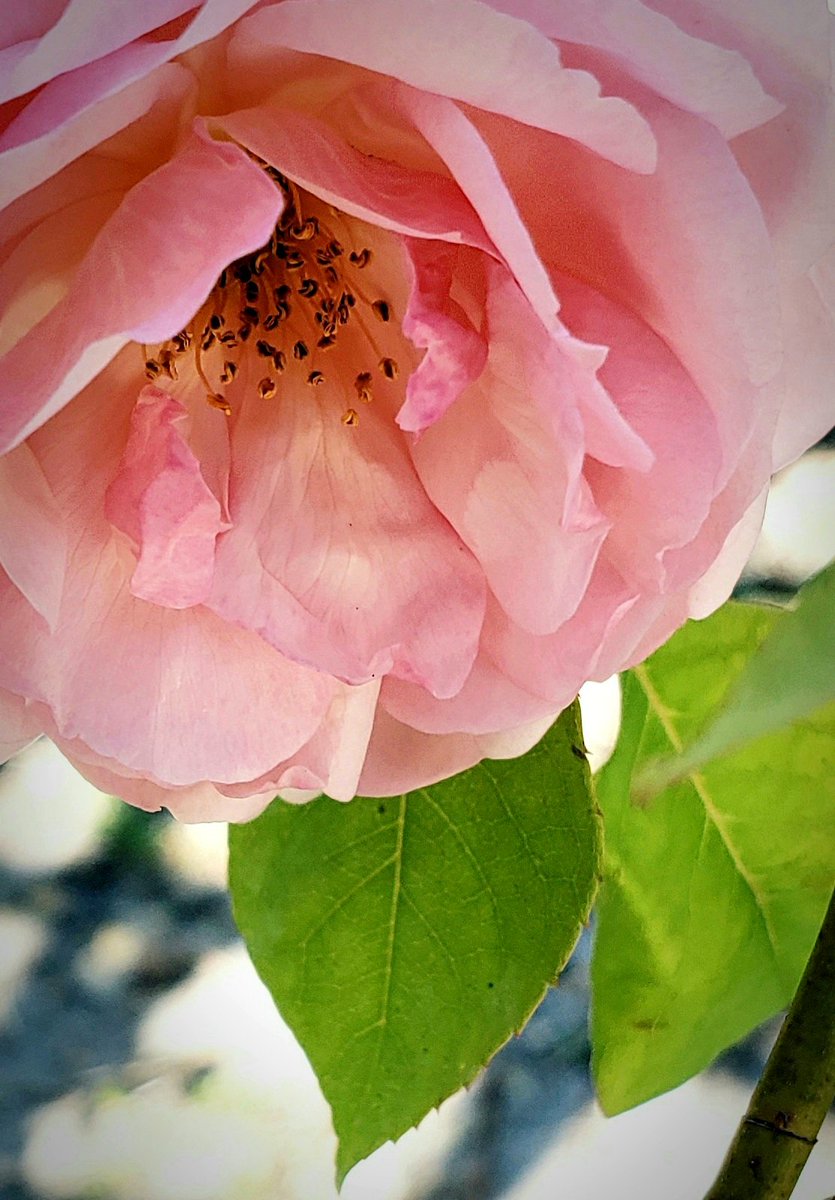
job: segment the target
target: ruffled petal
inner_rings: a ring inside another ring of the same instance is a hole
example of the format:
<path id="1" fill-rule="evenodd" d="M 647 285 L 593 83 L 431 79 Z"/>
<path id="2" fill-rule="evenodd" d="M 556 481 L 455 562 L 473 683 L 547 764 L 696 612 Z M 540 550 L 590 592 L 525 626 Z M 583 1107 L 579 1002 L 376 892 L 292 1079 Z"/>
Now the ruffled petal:
<path id="1" fill-rule="evenodd" d="M 128 341 L 159 343 L 186 324 L 209 293 L 224 265 L 268 241 L 282 204 L 280 193 L 260 168 L 235 145 L 213 142 L 198 129 L 191 134 L 176 157 L 134 187 L 94 240 L 65 297 L 4 356 L 0 376 L 0 450 L 11 448 L 56 412 L 102 369 Z M 229 211 L 236 211 L 236 221 L 228 221 Z M 50 345 L 50 355 L 43 354 L 44 343 Z M 200 205 L 195 208 L 193 196 L 200 195 Z"/>
<path id="2" fill-rule="evenodd" d="M 439 418 L 468 385 L 480 376 L 486 363 L 488 348 L 483 335 L 474 328 L 468 316 L 450 294 L 459 253 L 442 243 L 407 239 L 406 246 L 412 277 L 412 291 L 402 323 L 403 333 L 418 347 L 426 350 L 425 356 L 408 379 L 405 402 L 397 414 L 397 425 L 406 432 L 420 432 Z"/>
<path id="3" fill-rule="evenodd" d="M 199 463 L 180 428 L 187 422 L 188 411 L 182 404 L 158 387 L 146 386 L 142 391 L 133 410 L 129 435 L 118 470 L 105 495 L 105 512 L 109 522 L 129 537 L 137 550 L 137 565 L 130 582 L 134 597 L 179 610 L 201 603 L 209 594 L 214 571 L 215 539 L 229 525 L 222 520 L 220 504 L 204 480 Z"/>
<path id="4" fill-rule="evenodd" d="M 342 424 L 341 415 L 357 401 L 351 373 L 342 378 L 336 361 L 321 387 L 285 387 L 269 404 L 258 400 L 256 381 L 237 377 L 238 391 L 227 393 L 237 416 L 232 435 L 231 509 L 234 526 L 218 544 L 215 581 L 208 603 L 222 617 L 255 631 L 285 654 L 353 683 L 362 683 L 388 672 L 414 680 L 437 694 L 452 694 L 462 685 L 475 656 L 486 590 L 479 566 L 426 497 L 383 393 L 361 411 L 356 429 Z"/>
<path id="5" fill-rule="evenodd" d="M 582 151 L 566 140 L 545 139 L 532 130 L 529 154 L 519 159 L 516 129 L 487 115 L 476 118 L 541 254 L 552 269 L 571 275 L 635 314 L 669 346 L 710 407 L 723 450 L 715 491 L 722 489 L 737 469 L 740 451 L 752 437 L 770 443 L 783 397 L 781 304 L 771 240 L 758 203 L 726 142 L 713 127 L 645 93 L 635 99 L 650 119 L 659 142 L 659 167 L 653 176 L 640 179 Z M 629 92 L 631 83 L 613 72 L 604 85 Z M 529 161 L 537 161 L 536 173 L 528 169 Z"/>
<path id="6" fill-rule="evenodd" d="M 671 571 L 666 551 L 691 543 L 708 516 L 722 462 L 722 450 L 713 412 L 668 348 L 648 327 L 622 307 L 565 276 L 557 283 L 563 305 L 562 314 L 574 333 L 587 340 L 607 338 L 611 352 L 598 374 L 621 414 L 653 452 L 655 460 L 649 472 L 588 462 L 585 473 L 599 510 L 609 518 L 612 527 L 606 542 L 607 557 L 625 578 L 648 590 L 677 590 L 682 581 Z"/>
<path id="7" fill-rule="evenodd" d="M 455 182 L 438 174 L 360 152 L 325 121 L 277 103 L 267 103 L 214 118 L 211 123 L 268 162 L 313 195 L 351 215 L 397 233 L 467 244 L 490 252 L 494 250 L 476 213 Z"/>
<path id="8" fill-rule="evenodd" d="M 652 133 L 632 105 L 616 97 L 602 95 L 593 75 L 563 68 L 556 46 L 527 23 L 510 18 L 478 0 L 411 0 L 408 16 L 408 36 L 404 36 L 403 9 L 389 0 L 288 0 L 262 9 L 241 23 L 236 35 L 237 46 L 254 64 L 269 58 L 278 46 L 352 63 L 403 81 L 430 95 L 450 97 L 579 142 L 620 165 L 642 172 L 652 172 L 655 160 Z"/>
<path id="9" fill-rule="evenodd" d="M 575 398 L 582 381 L 567 338 L 553 339 L 532 318 L 527 304 L 505 271 L 495 268 L 488 296 L 489 360 L 483 375 L 411 448 L 415 464 L 430 497 L 473 552 L 483 568 L 490 587 L 510 617 L 532 633 L 547 633 L 569 618 L 581 599 L 610 522 L 596 509 L 581 472 L 585 451 L 582 420 Z"/>

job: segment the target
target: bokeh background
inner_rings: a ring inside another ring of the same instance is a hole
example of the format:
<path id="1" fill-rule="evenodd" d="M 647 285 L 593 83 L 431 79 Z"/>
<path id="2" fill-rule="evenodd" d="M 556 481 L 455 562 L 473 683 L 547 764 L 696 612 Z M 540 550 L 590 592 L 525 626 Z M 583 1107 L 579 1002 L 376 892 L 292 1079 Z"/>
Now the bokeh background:
<path id="1" fill-rule="evenodd" d="M 39 741 L 0 771 L 0 1200 L 332 1200 L 335 1140 L 328 1109 L 304 1054 L 272 1005 L 237 937 L 226 892 L 226 827 L 178 825 L 165 814 L 142 814 L 90 787 L 46 741 Z M 761 1029 L 686 1086 L 610 1121 L 595 1107 L 589 1073 L 588 972 L 593 926 L 525 1030 L 498 1054 L 474 1087 L 453 1097 L 395 1145 L 387 1145 L 353 1171 L 342 1191 L 343 1200 L 602 1200 L 699 1200 L 715 1174 L 776 1031 L 775 1022 Z M 830 438 L 776 478 L 762 535 L 738 590 L 754 596 L 789 592 L 835 557 L 835 442 Z M 595 767 L 604 761 L 617 732 L 617 681 L 584 690 L 584 721 Z M 797 1200 L 825 1200 L 835 1194 L 835 1121 L 831 1116 L 795 1195 Z"/>

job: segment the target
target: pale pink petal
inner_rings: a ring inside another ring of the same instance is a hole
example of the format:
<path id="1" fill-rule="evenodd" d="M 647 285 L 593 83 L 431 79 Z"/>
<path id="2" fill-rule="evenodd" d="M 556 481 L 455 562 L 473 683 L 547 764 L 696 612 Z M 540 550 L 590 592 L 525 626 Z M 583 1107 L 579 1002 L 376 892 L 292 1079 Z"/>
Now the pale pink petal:
<path id="1" fill-rule="evenodd" d="M 36 707 L 30 705 L 21 697 L 0 687 L 0 764 L 4 763 L 37 738 L 43 731 Z"/>
<path id="2" fill-rule="evenodd" d="M 365 766 L 359 782 L 359 794 L 373 796 L 399 795 L 427 786 L 465 770 L 486 758 L 504 759 L 517 757 L 525 753 L 542 738 L 555 719 L 556 713 L 524 726 L 499 733 L 479 735 L 456 733 L 441 735 L 425 734 L 398 722 L 382 708 L 378 708 Z"/>
<path id="3" fill-rule="evenodd" d="M 176 64 L 166 64 L 148 74 L 145 62 L 160 57 L 155 47 L 131 46 L 113 56 L 121 61 L 107 59 L 49 83 L 6 129 L 0 139 L 0 205 L 4 206 L 57 173 L 69 163 L 136 121 L 158 103 L 165 101 L 168 105 L 182 107 L 189 92 L 194 90 L 195 82 L 190 72 Z M 176 114 L 171 114 L 171 124 L 175 127 Z"/>
<path id="4" fill-rule="evenodd" d="M 220 786 L 225 795 L 245 798 L 255 791 L 270 794 L 280 793 L 297 803 L 322 793 L 341 801 L 347 801 L 357 794 L 358 782 L 365 760 L 380 691 L 380 679 L 359 686 L 338 685 L 328 710 L 312 738 L 294 755 L 256 780 L 243 784 Z"/>
<path id="5" fill-rule="evenodd" d="M 183 29 L 177 28 L 172 36 L 159 42 L 159 63 L 184 52 L 226 29 L 254 5 L 255 0 L 207 0 L 198 7 L 191 0 L 96 0 L 69 0 L 60 18 L 47 28 L 40 22 L 28 31 L 32 40 L 11 46 L 0 54 L 0 101 L 26 93 L 53 78 L 101 58 L 197 8 L 194 18 Z"/>
<path id="6" fill-rule="evenodd" d="M 765 487 L 729 532 L 718 554 L 689 591 L 689 615 L 698 619 L 707 617 L 729 598 L 748 560 L 761 527 L 769 488 Z"/>
<path id="7" fill-rule="evenodd" d="M 395 719 L 420 731 L 435 734 L 460 733 L 484 734 L 498 732 L 514 726 L 528 724 L 555 712 L 573 699 L 580 685 L 572 683 L 562 689 L 558 700 L 553 694 L 547 698 L 527 690 L 523 683 L 511 681 L 497 665 L 483 644 L 469 676 L 456 696 L 440 700 L 413 684 L 389 677 L 384 681 L 381 696 L 381 704 Z M 483 643 L 490 643 L 490 627 L 484 630 Z"/>
<path id="8" fill-rule="evenodd" d="M 641 318 L 673 351 L 712 410 L 723 453 L 716 489 L 723 487 L 736 469 L 740 449 L 752 437 L 770 441 L 782 398 L 781 302 L 770 240 L 761 210 L 726 143 L 712 126 L 651 97 L 641 95 L 640 104 L 651 120 L 660 145 L 656 174 L 640 179 L 580 150 L 567 140 L 547 139 L 533 131 L 526 160 L 519 160 L 517 130 L 491 116 L 478 117 L 479 125 L 518 204 L 524 220 L 549 267 L 570 274 Z M 607 86 L 628 89 L 628 81 L 615 77 Z M 527 169 L 530 160 L 538 163 L 535 173 Z"/>
<path id="9" fill-rule="evenodd" d="M 127 341 L 158 343 L 179 330 L 202 304 L 225 264 L 267 242 L 282 204 L 280 193 L 260 168 L 234 144 L 213 142 L 198 129 L 190 135 L 176 157 L 134 187 L 95 239 L 62 301 L 3 357 L 0 379 L 0 448 L 9 449 L 56 412 L 110 361 Z M 50 344 L 50 354 L 43 354 L 43 344 Z"/>
<path id="10" fill-rule="evenodd" d="M 132 412 L 130 433 L 116 475 L 105 495 L 105 514 L 112 525 L 127 535 L 137 551 L 137 564 L 129 586 L 134 597 L 179 610 L 201 603 L 209 594 L 214 571 L 215 539 L 229 525 L 222 520 L 220 505 L 201 474 L 201 468 L 186 439 L 187 408 L 159 387 L 144 387 Z"/>
<path id="11" fill-rule="evenodd" d="M 402 322 L 403 333 L 418 347 L 426 350 L 425 356 L 408 379 L 405 402 L 397 414 L 397 424 L 405 431 L 420 432 L 440 417 L 468 385 L 479 377 L 487 361 L 487 346 L 483 335 L 474 328 L 465 311 L 450 295 L 459 254 L 445 243 L 407 239 L 406 246 L 412 278 L 412 292 Z"/>
<path id="12" fill-rule="evenodd" d="M 268 59 L 274 47 L 285 47 L 358 65 L 401 80 L 426 93 L 447 96 L 578 141 L 625 167 L 646 173 L 654 168 L 654 146 L 651 131 L 631 105 L 616 97 L 602 96 L 595 78 L 587 72 L 563 69 L 556 47 L 527 23 L 510 18 L 478 0 L 410 0 L 407 37 L 404 33 L 404 9 L 388 0 L 286 0 L 260 10 L 242 22 L 236 36 L 239 51 L 255 63 Z"/>
<path id="13" fill-rule="evenodd" d="M 426 95 L 402 86 L 393 90 L 394 100 L 444 161 L 464 194 L 476 210 L 488 235 L 545 327 L 553 330 L 558 304 L 545 269 L 491 153 L 481 136 L 457 105 L 443 97 Z M 525 133 L 518 129 L 516 152 L 525 155 L 519 144 Z"/>
<path id="14" fill-rule="evenodd" d="M 119 764 L 93 753 L 79 741 L 67 741 L 59 737 L 52 737 L 56 745 L 76 769 L 99 790 L 118 797 L 136 807 L 151 813 L 166 807 L 177 820 L 187 823 L 223 822 L 238 823 L 255 819 L 276 797 L 273 791 L 233 798 L 221 792 L 211 783 L 206 781 L 179 788 L 167 787 L 128 772 Z"/>
<path id="15" fill-rule="evenodd" d="M 55 628 L 64 584 L 67 554 L 67 531 L 63 514 L 37 460 L 25 443 L 0 458 L 0 490 L 4 503 L 3 519 L 0 523 L 0 563 L 11 580 L 50 627 Z"/>
<path id="16" fill-rule="evenodd" d="M 179 611 L 138 600 L 129 591 L 135 556 L 104 519 L 104 493 L 115 473 L 127 435 L 133 397 L 118 369 L 127 363 L 122 359 L 28 441 L 69 523 L 71 549 L 59 616 L 51 636 L 18 590 L 4 581 L 0 591 L 0 617 L 6 645 L 0 666 L 0 686 L 51 708 L 57 737 L 82 740 L 91 750 L 161 784 L 184 786 L 207 779 L 228 783 L 254 779 L 309 741 L 328 709 L 334 686 L 329 679 L 289 661 L 251 632 L 230 626 L 202 607 Z"/>
<path id="17" fill-rule="evenodd" d="M 257 381 L 238 378 L 239 390 L 229 394 L 234 408 L 241 411 L 232 434 L 231 510 L 234 527 L 218 543 L 215 581 L 209 604 L 220 616 L 254 630 L 287 655 L 357 684 L 389 672 L 417 681 L 437 694 L 454 694 L 466 677 L 476 652 L 484 602 L 484 580 L 477 564 L 426 496 L 383 396 L 363 408 L 357 428 L 345 427 L 340 417 L 357 400 L 351 380 L 326 369 L 325 385 L 287 387 L 269 404 L 249 396 Z"/>
<path id="18" fill-rule="evenodd" d="M 484 373 L 412 447 L 413 459 L 427 492 L 480 561 L 490 587 L 510 617 L 532 633 L 547 633 L 569 618 L 581 599 L 609 524 L 595 507 L 581 472 L 584 454 L 583 427 L 575 399 L 579 374 L 573 357 L 536 322 L 532 322 L 526 303 L 507 273 L 494 269 L 488 301 L 489 357 Z"/>
<path id="19" fill-rule="evenodd" d="M 609 54 L 634 77 L 679 107 L 709 120 L 727 138 L 770 120 L 783 106 L 766 93 L 748 61 L 740 54 L 704 40 L 704 26 L 693 26 L 702 36 L 687 35 L 675 22 L 678 4 L 672 5 L 672 20 L 639 0 L 491 0 L 493 6 L 515 17 L 526 20 L 550 38 L 577 45 L 582 64 L 586 47 Z"/>
<path id="20" fill-rule="evenodd" d="M 649 590 L 676 590 L 683 582 L 673 574 L 665 551 L 691 543 L 707 517 L 723 461 L 714 414 L 664 342 L 629 311 L 565 276 L 558 281 L 564 319 L 575 334 L 589 341 L 606 337 L 611 351 L 598 375 L 624 418 L 654 452 L 654 462 L 649 472 L 588 462 L 586 472 L 597 506 L 609 519 L 612 527 L 606 542 L 606 556 L 625 578 Z"/>
<path id="21" fill-rule="evenodd" d="M 455 182 L 446 177 L 399 163 L 391 163 L 358 151 L 324 121 L 279 104 L 263 104 L 256 108 L 243 110 L 213 118 L 214 124 L 314 195 L 352 215 L 386 229 L 417 237 L 428 237 L 473 245 L 489 252 L 494 250 L 476 213 Z"/>

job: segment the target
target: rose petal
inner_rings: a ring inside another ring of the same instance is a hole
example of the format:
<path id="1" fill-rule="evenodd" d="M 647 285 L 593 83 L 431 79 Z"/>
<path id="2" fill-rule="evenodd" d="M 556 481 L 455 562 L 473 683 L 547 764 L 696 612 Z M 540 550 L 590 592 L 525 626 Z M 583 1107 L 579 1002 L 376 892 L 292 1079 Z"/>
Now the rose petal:
<path id="1" fill-rule="evenodd" d="M 486 758 L 504 759 L 517 757 L 525 753 L 542 738 L 555 719 L 556 713 L 521 727 L 499 733 L 482 735 L 462 734 L 434 735 L 422 733 L 396 721 L 382 708 L 378 708 L 367 757 L 358 788 L 359 794 L 371 796 L 398 795 L 424 787 L 463 771 Z"/>
<path id="2" fill-rule="evenodd" d="M 673 6 L 673 20 L 637 0 L 492 0 L 494 6 L 520 19 L 527 20 L 547 36 L 579 46 L 581 58 L 589 47 L 613 56 L 630 74 L 678 107 L 709 120 L 726 137 L 732 137 L 769 120 L 782 110 L 782 104 L 766 93 L 750 65 L 742 55 L 685 32 L 675 23 L 678 5 Z"/>
<path id="3" fill-rule="evenodd" d="M 417 347 L 426 349 L 426 355 L 408 379 L 405 402 L 397 414 L 397 423 L 403 431 L 420 432 L 439 418 L 468 385 L 479 377 L 487 361 L 487 345 L 482 335 L 475 329 L 464 311 L 450 295 L 459 255 L 443 243 L 407 239 L 406 246 L 412 277 L 412 291 L 402 323 L 403 332 Z"/>
<path id="4" fill-rule="evenodd" d="M 180 428 L 187 422 L 187 408 L 160 388 L 148 386 L 142 390 L 132 414 L 130 431 L 117 474 L 105 494 L 105 512 L 108 520 L 134 542 L 139 556 L 130 587 L 134 597 L 180 610 L 203 602 L 209 594 L 214 570 L 216 536 L 229 526 L 221 518 L 220 505 L 201 475 L 200 465 Z"/>
<path id="5" fill-rule="evenodd" d="M 362 409 L 357 429 L 346 428 L 340 417 L 356 400 L 352 378 L 340 378 L 335 364 L 323 387 L 285 389 L 268 405 L 249 395 L 256 383 L 239 376 L 240 388 L 229 396 L 240 415 L 233 429 L 231 495 L 234 526 L 218 545 L 215 579 L 209 605 L 226 619 L 252 629 L 286 654 L 355 684 L 388 672 L 414 679 L 437 694 L 451 694 L 461 686 L 475 655 L 484 604 L 484 581 L 478 566 L 423 493 L 401 435 L 379 399 Z"/>
<path id="6" fill-rule="evenodd" d="M 212 123 L 283 172 L 310 193 L 352 215 L 398 233 L 465 243 L 491 252 L 493 248 L 478 217 L 456 183 L 446 177 L 399 163 L 389 163 L 358 151 L 322 120 L 280 105 L 266 104 L 214 118 Z"/>
<path id="7" fill-rule="evenodd" d="M 387 0 L 285 0 L 282 4 L 266 7 L 242 22 L 236 35 L 237 45 L 254 63 L 269 57 L 273 47 L 280 46 L 356 64 L 400 80 L 430 95 L 447 96 L 578 141 L 625 167 L 642 172 L 653 171 L 654 147 L 651 131 L 632 106 L 617 97 L 603 96 L 592 74 L 562 68 L 557 48 L 528 24 L 511 18 L 476 0 L 410 0 L 408 36 L 404 36 L 403 9 Z"/>
<path id="8" fill-rule="evenodd" d="M 312 737 L 330 703 L 334 685 L 326 678 L 286 660 L 252 633 L 226 624 L 203 607 L 179 611 L 138 600 L 129 593 L 135 558 L 104 519 L 104 492 L 114 475 L 126 440 L 131 406 L 130 388 L 119 375 L 121 361 L 96 381 L 66 409 L 30 438 L 29 444 L 69 524 L 70 554 L 55 633 L 46 636 L 42 623 L 16 588 L 4 581 L 0 594 L 0 617 L 7 641 L 0 669 L 0 686 L 51 709 L 58 738 L 82 740 L 91 750 L 161 784 L 185 786 L 208 778 L 222 783 L 254 779 L 297 750 Z"/>
<path id="9" fill-rule="evenodd" d="M 29 705 L 24 699 L 0 687 L 0 764 L 4 763 L 37 738 L 43 731 L 38 717 L 37 708 Z"/>
<path id="10" fill-rule="evenodd" d="M 61 602 L 67 554 L 67 534 L 63 514 L 37 460 L 28 446 L 22 445 L 0 458 L 0 493 L 4 498 L 5 511 L 0 526 L 0 563 L 11 580 L 51 628 L 55 627 Z"/>
<path id="11" fill-rule="evenodd" d="M 577 365 L 537 323 L 532 323 L 526 303 L 507 273 L 495 268 L 488 298 L 489 358 L 484 373 L 412 447 L 413 459 L 427 492 L 482 564 L 490 587 L 510 617 L 531 632 L 548 633 L 566 620 L 579 604 L 609 523 L 597 510 L 581 474 L 584 451 L 582 420 L 575 402 Z"/>
<path id="12" fill-rule="evenodd" d="M 282 204 L 280 193 L 260 168 L 235 145 L 215 143 L 198 130 L 190 135 L 176 157 L 133 188 L 93 242 L 64 299 L 2 359 L 0 449 L 12 448 L 75 395 L 129 341 L 156 343 L 172 335 L 188 321 L 208 294 L 225 264 L 267 242 Z M 227 220 L 230 209 L 237 213 L 235 222 Z M 43 355 L 43 344 L 50 344 L 50 355 Z M 196 194 L 202 199 L 197 209 L 192 200 Z M 133 285 L 138 277 L 144 282 L 140 289 Z"/>

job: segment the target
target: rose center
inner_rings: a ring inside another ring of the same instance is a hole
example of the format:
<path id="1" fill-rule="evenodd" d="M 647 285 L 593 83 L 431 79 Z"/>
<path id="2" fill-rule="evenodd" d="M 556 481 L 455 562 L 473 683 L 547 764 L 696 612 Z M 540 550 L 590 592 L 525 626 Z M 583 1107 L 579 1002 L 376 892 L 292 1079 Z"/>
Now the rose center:
<path id="1" fill-rule="evenodd" d="M 256 387 L 260 399 L 271 401 L 285 386 L 325 387 L 332 372 L 343 382 L 350 378 L 357 403 L 371 403 L 376 385 L 398 378 L 398 361 L 386 353 L 379 340 L 392 317 L 391 303 L 368 286 L 373 276 L 371 248 L 356 241 L 361 224 L 304 192 L 273 167 L 257 160 L 285 197 L 285 207 L 267 245 L 233 262 L 222 271 L 208 299 L 188 325 L 153 351 L 145 347 L 145 373 L 148 380 L 179 379 L 183 368 L 193 370 L 203 386 L 207 403 L 230 416 L 233 410 L 228 390 L 247 359 L 258 367 L 248 378 L 259 377 Z M 359 424 L 358 410 L 351 403 L 340 416 L 346 427 Z"/>

